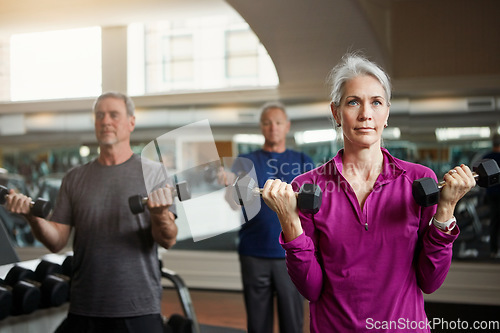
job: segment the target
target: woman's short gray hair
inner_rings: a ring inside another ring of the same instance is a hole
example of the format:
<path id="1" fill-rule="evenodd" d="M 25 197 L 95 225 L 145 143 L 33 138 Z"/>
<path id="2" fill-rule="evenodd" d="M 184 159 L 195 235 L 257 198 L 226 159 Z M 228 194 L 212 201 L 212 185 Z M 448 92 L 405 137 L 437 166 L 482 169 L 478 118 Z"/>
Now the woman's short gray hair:
<path id="1" fill-rule="evenodd" d="M 330 96 L 331 96 L 331 101 L 338 107 L 344 92 L 345 83 L 351 79 L 360 76 L 369 75 L 375 77 L 380 82 L 386 93 L 387 104 L 390 105 L 391 93 L 391 87 L 390 78 L 383 69 L 373 62 L 369 61 L 366 57 L 356 53 L 348 53 L 342 57 L 342 61 L 333 68 L 330 73 L 329 78 L 332 88 Z"/>
<path id="2" fill-rule="evenodd" d="M 108 92 L 101 94 L 95 101 L 93 107 L 93 109 L 94 113 L 99 102 L 107 98 L 113 98 L 123 100 L 126 106 L 127 114 L 129 116 L 134 116 L 135 112 L 135 107 L 134 103 L 130 97 L 122 93 L 116 92 Z"/>

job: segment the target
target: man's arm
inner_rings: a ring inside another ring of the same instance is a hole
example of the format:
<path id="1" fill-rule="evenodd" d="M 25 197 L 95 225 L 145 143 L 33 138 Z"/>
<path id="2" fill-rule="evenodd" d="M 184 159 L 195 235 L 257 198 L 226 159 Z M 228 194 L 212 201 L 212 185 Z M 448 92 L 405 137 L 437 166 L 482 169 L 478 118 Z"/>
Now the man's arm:
<path id="1" fill-rule="evenodd" d="M 38 217 L 30 216 L 28 219 L 31 229 L 36 239 L 37 239 L 48 248 L 51 252 L 56 253 L 60 251 L 67 245 L 69 238 L 71 230 L 71 226 L 64 224 L 46 220 Z"/>
<path id="2" fill-rule="evenodd" d="M 178 232 L 178 228 L 175 222 L 175 215 L 168 209 L 173 203 L 173 196 L 170 188 L 165 187 L 154 191 L 148 196 L 148 207 L 151 217 L 153 239 L 161 246 L 167 249 L 172 247 L 176 243 L 176 239 Z"/>
<path id="3" fill-rule="evenodd" d="M 71 230 L 69 225 L 58 223 L 34 216 L 31 214 L 30 209 L 31 198 L 19 193 L 15 193 L 14 190 L 10 190 L 6 203 L 6 209 L 12 212 L 23 215 L 29 222 L 32 232 L 37 239 L 48 248 L 51 252 L 56 253 L 62 250 L 68 242 Z"/>

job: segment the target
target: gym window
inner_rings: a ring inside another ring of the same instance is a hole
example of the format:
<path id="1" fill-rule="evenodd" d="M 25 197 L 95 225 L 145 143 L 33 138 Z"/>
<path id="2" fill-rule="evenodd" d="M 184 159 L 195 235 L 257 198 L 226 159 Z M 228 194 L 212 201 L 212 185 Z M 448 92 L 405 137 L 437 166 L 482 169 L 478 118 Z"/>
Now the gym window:
<path id="1" fill-rule="evenodd" d="M 12 35 L 10 39 L 10 59 L 2 57 L 0 78 L 2 82 L 9 81 L 6 76 L 10 77 L 10 92 L 2 92 L 2 100 L 16 101 L 57 99 L 87 97 L 99 95 L 101 91 L 101 29 L 97 26 L 87 28 L 18 34 Z M 6 73 L 6 61 L 10 62 L 10 73 Z M 5 49 L 5 45 L 0 49 Z"/>
<path id="2" fill-rule="evenodd" d="M 135 23 L 128 26 L 128 44 L 136 47 L 129 47 L 128 56 L 128 87 L 130 95 L 143 95 L 184 91 L 197 91 L 236 88 L 247 88 L 261 86 L 275 86 L 279 83 L 276 70 L 266 50 L 245 21 L 237 15 L 186 19 L 177 21 L 164 21 L 144 24 Z"/>

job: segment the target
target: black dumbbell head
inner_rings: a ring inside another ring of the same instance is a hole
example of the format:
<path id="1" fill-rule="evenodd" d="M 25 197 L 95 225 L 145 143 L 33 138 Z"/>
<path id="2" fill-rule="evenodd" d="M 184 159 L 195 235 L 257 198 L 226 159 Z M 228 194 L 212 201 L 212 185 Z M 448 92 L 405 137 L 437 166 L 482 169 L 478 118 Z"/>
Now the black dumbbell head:
<path id="1" fill-rule="evenodd" d="M 68 255 L 65 259 L 62 264 L 62 274 L 70 278 L 72 277 L 72 267 L 73 257 L 72 255 Z"/>
<path id="2" fill-rule="evenodd" d="M 9 271 L 5 278 L 5 282 L 7 285 L 14 286 L 18 281 L 23 280 L 35 280 L 35 274 L 32 270 L 19 266 L 13 266 Z"/>
<path id="3" fill-rule="evenodd" d="M 192 320 L 178 314 L 172 314 L 166 323 L 167 327 L 166 331 L 169 332 L 170 330 L 173 332 L 191 332 L 192 330 Z"/>
<path id="4" fill-rule="evenodd" d="M 414 181 L 412 184 L 412 191 L 413 197 L 417 204 L 421 206 L 426 207 L 434 205 L 438 203 L 439 199 L 439 195 L 440 191 L 439 190 L 438 185 L 435 180 L 429 177 L 425 177 Z"/>
<path id="5" fill-rule="evenodd" d="M 10 315 L 12 307 L 12 302 L 13 302 L 11 289 L 5 286 L 4 281 L 0 279 L 0 320 L 1 320 Z"/>
<path id="6" fill-rule="evenodd" d="M 69 292 L 69 282 L 65 279 L 61 277 L 53 275 L 47 275 L 43 281 L 40 288 L 41 294 L 41 307 L 55 307 L 59 306 L 63 304 L 68 300 Z"/>
<path id="7" fill-rule="evenodd" d="M 322 199 L 322 192 L 319 186 L 315 184 L 306 183 L 302 185 L 299 191 L 297 199 L 297 203 L 299 210 L 305 213 L 316 214 L 321 207 Z"/>
<path id="8" fill-rule="evenodd" d="M 145 205 L 143 201 L 143 196 L 141 195 L 136 195 L 134 196 L 129 197 L 128 202 L 129 200 L 129 205 L 130 209 L 133 214 L 138 214 L 145 211 Z"/>
<path id="9" fill-rule="evenodd" d="M 38 309 L 40 304 L 41 298 L 41 290 L 31 283 L 24 281 L 18 281 L 13 287 L 12 293 L 13 295 L 12 311 L 10 312 L 14 315 L 29 314 L 33 312 Z"/>
<path id="10" fill-rule="evenodd" d="M 500 169 L 498 165 L 495 160 L 491 159 L 485 159 L 476 163 L 473 167 L 473 171 L 478 174 L 477 184 L 481 187 L 489 187 L 500 184 Z"/>
<path id="11" fill-rule="evenodd" d="M 44 199 L 40 198 L 34 202 L 32 209 L 31 207 L 31 213 L 35 216 L 39 217 L 44 218 L 48 216 L 52 208 L 50 202 Z"/>
<path id="12" fill-rule="evenodd" d="M 177 195 L 180 201 L 191 199 L 191 195 L 189 187 L 187 182 L 185 181 L 184 181 L 176 184 L 176 189 Z"/>
<path id="13" fill-rule="evenodd" d="M 9 191 L 5 186 L 1 185 L 0 186 L 0 204 L 2 205 L 6 203 L 6 196 L 8 195 Z"/>
<path id="14" fill-rule="evenodd" d="M 61 265 L 45 260 L 41 260 L 36 269 L 34 273 L 35 273 L 35 277 L 36 281 L 38 281 L 42 282 L 49 275 L 59 274 L 63 274 L 63 269 Z"/>

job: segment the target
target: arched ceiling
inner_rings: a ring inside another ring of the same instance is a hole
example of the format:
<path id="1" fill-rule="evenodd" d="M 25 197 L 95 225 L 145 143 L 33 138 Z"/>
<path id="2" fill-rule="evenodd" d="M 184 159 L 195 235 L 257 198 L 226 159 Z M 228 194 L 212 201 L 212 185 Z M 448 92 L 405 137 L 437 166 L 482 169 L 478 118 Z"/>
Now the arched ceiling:
<path id="1" fill-rule="evenodd" d="M 280 93 L 289 98 L 307 91 L 308 95 L 303 97 L 319 98 L 328 96 L 325 83 L 328 73 L 332 67 L 342 56 L 346 51 L 362 49 L 372 59 L 384 66 L 389 64 L 383 56 L 385 46 L 380 42 L 363 10 L 356 1 L 348 0 L 330 0 L 296 1 L 291 2 L 258 0 L 249 1 L 241 0 L 228 0 L 229 4 L 239 12 L 244 19 L 248 22 L 267 49 L 276 66 L 280 81 Z"/>

